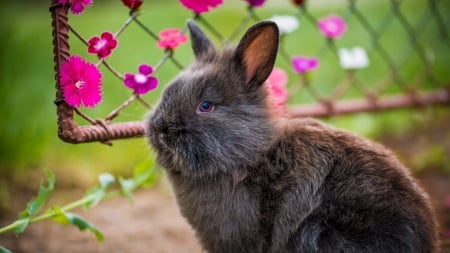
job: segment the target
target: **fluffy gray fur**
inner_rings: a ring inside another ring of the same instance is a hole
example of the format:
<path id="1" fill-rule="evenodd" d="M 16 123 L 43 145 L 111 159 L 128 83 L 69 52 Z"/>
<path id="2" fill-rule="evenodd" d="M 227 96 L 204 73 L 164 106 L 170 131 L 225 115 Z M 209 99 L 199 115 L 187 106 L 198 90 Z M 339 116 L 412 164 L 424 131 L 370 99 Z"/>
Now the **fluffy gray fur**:
<path id="1" fill-rule="evenodd" d="M 191 35 L 196 61 L 178 76 L 165 90 L 158 105 L 149 117 L 147 133 L 150 142 L 157 153 L 158 161 L 166 170 L 173 187 L 181 212 L 192 226 L 205 250 L 212 253 L 221 252 L 387 252 L 435 252 L 437 248 L 435 221 L 427 196 L 405 169 L 386 148 L 346 132 L 325 125 L 313 119 L 275 119 L 270 116 L 263 84 L 273 68 L 278 48 L 278 29 L 273 22 L 262 22 L 250 28 L 236 47 L 228 47 L 218 53 L 211 42 L 194 22 L 190 21 L 188 25 Z M 203 100 L 214 104 L 214 110 L 208 113 L 199 113 L 198 106 Z"/>

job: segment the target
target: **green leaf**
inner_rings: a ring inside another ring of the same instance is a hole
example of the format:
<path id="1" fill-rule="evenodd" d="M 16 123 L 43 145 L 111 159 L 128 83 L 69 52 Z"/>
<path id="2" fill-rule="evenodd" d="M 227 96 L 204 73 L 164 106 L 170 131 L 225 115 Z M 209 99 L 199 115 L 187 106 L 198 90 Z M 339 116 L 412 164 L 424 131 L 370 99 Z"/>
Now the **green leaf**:
<path id="1" fill-rule="evenodd" d="M 70 224 L 70 222 L 68 218 L 66 216 L 63 210 L 58 206 L 54 206 L 51 211 L 54 212 L 55 215 L 52 218 L 52 220 L 64 225 L 66 225 Z"/>
<path id="2" fill-rule="evenodd" d="M 13 224 L 14 225 L 15 225 L 14 233 L 19 234 L 23 232 L 28 226 L 29 224 L 30 218 L 26 217 L 28 218 L 23 218 L 15 221 Z"/>
<path id="3" fill-rule="evenodd" d="M 92 224 L 87 221 L 81 217 L 75 214 L 67 212 L 64 212 L 65 215 L 71 224 L 72 224 L 79 228 L 81 231 L 88 230 L 95 234 L 97 241 L 103 241 L 104 238 L 102 233 Z"/>
<path id="4" fill-rule="evenodd" d="M 4 247 L 0 246 L 0 253 L 12 253 L 12 252 Z"/>
<path id="5" fill-rule="evenodd" d="M 110 186 L 116 182 L 116 180 L 114 176 L 108 173 L 104 173 L 98 176 L 98 178 L 100 185 L 99 187 L 95 187 L 90 190 L 86 193 L 85 198 L 91 198 L 93 199 L 89 201 L 83 206 L 86 208 L 90 208 L 96 205 L 104 198 L 106 189 Z"/>
<path id="6" fill-rule="evenodd" d="M 84 205 L 85 208 L 90 208 L 96 205 L 104 198 L 105 194 L 105 189 L 101 187 L 95 187 L 88 191 L 84 198 L 93 198 Z"/>
<path id="7" fill-rule="evenodd" d="M 141 162 L 136 165 L 135 166 L 133 171 L 133 175 L 136 176 L 140 175 L 141 174 L 146 174 L 150 169 L 154 167 L 154 160 L 152 159 L 148 160 L 146 160 Z"/>
<path id="8" fill-rule="evenodd" d="M 55 216 L 51 219 L 61 224 L 66 225 L 70 224 L 74 225 L 80 229 L 81 231 L 88 230 L 92 232 L 96 237 L 98 241 L 102 241 L 103 239 L 103 234 L 92 224 L 87 221 L 81 217 L 75 214 L 68 212 L 66 212 L 59 207 L 57 206 L 56 206 L 52 208 L 52 210 L 55 214 Z"/>
<path id="9" fill-rule="evenodd" d="M 106 189 L 110 186 L 116 182 L 115 177 L 109 173 L 101 173 L 103 174 L 99 175 L 98 179 L 100 183 L 100 185 L 102 189 Z"/>
<path id="10" fill-rule="evenodd" d="M 54 189 L 55 182 L 55 178 L 54 174 L 49 170 L 46 170 L 48 184 L 46 187 L 43 182 L 41 182 L 39 191 L 37 197 L 33 198 L 30 202 L 28 202 L 26 209 L 20 212 L 19 217 L 20 218 L 32 217 L 33 216 L 37 214 L 43 206 L 51 193 Z"/>
<path id="11" fill-rule="evenodd" d="M 160 170 L 154 168 L 154 160 L 148 160 L 137 165 L 134 169 L 133 178 L 135 181 L 136 187 L 149 187 L 153 185 L 157 180 L 159 178 Z"/>
<path id="12" fill-rule="evenodd" d="M 29 214 L 27 210 L 27 209 L 20 211 L 18 216 L 20 220 L 21 219 L 30 217 L 29 216 Z"/>
<path id="13" fill-rule="evenodd" d="M 129 198 L 130 202 L 132 199 L 132 192 L 135 188 L 135 183 L 134 179 L 126 179 L 120 178 L 119 181 L 121 188 L 122 193 Z"/>

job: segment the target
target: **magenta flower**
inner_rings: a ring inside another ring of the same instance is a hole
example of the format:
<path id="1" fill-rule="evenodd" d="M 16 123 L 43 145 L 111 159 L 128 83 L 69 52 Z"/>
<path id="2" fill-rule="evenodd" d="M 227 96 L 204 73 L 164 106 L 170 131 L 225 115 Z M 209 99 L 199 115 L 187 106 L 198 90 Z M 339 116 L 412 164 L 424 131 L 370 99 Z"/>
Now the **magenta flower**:
<path id="1" fill-rule="evenodd" d="M 122 0 L 122 2 L 123 4 L 131 9 L 136 10 L 142 5 L 143 1 L 141 0 Z"/>
<path id="2" fill-rule="evenodd" d="M 266 86 L 268 93 L 268 97 L 272 111 L 275 116 L 281 115 L 284 111 L 285 105 L 288 99 L 288 92 L 286 88 L 286 85 L 288 81 L 288 76 L 284 70 L 280 68 L 275 67 L 271 73 L 266 81 Z"/>
<path id="3" fill-rule="evenodd" d="M 166 29 L 160 32 L 159 35 L 159 39 L 157 43 L 158 47 L 162 48 L 163 49 L 174 49 L 180 45 L 180 44 L 185 43 L 188 39 L 186 35 L 182 33 L 179 29 L 175 28 L 171 28 L 173 29 Z"/>
<path id="4" fill-rule="evenodd" d="M 344 20 L 339 16 L 335 15 L 331 15 L 326 17 L 319 20 L 318 21 L 318 26 L 320 31 L 324 36 L 332 39 L 336 39 L 342 36 L 346 29 L 346 24 Z"/>
<path id="5" fill-rule="evenodd" d="M 291 61 L 294 72 L 301 74 L 302 74 L 315 69 L 317 68 L 319 64 L 319 60 L 316 58 L 312 57 L 312 58 L 301 56 L 296 56 L 291 59 Z"/>
<path id="6" fill-rule="evenodd" d="M 70 4 L 70 8 L 72 13 L 77 15 L 82 13 L 83 12 L 85 7 L 89 7 L 92 5 L 93 1 L 94 0 L 59 0 L 59 3 L 63 5 L 67 5 Z"/>
<path id="7" fill-rule="evenodd" d="M 265 1 L 266 0 L 243 0 L 249 3 L 252 7 L 259 7 L 263 5 Z"/>
<path id="8" fill-rule="evenodd" d="M 223 0 L 180 0 L 181 4 L 187 8 L 197 13 L 201 13 L 208 12 L 209 10 L 209 8 L 217 7 L 218 5 L 222 4 Z"/>
<path id="9" fill-rule="evenodd" d="M 156 88 L 158 83 L 158 79 L 152 76 L 150 76 L 153 72 L 153 71 L 152 67 L 146 64 L 141 64 L 139 67 L 139 72 L 138 74 L 134 74 L 126 73 L 125 76 L 124 82 L 125 86 L 133 90 L 134 90 L 135 94 L 144 94 L 151 90 L 155 89 Z"/>
<path id="10" fill-rule="evenodd" d="M 59 81 L 62 88 L 64 98 L 68 105 L 74 107 L 78 107 L 82 105 L 88 107 L 95 107 L 101 100 L 101 81 L 102 75 L 96 66 L 86 61 L 79 56 L 72 56 L 62 64 L 59 75 Z"/>
<path id="11" fill-rule="evenodd" d="M 96 55 L 100 58 L 105 58 L 109 56 L 112 52 L 112 50 L 116 48 L 119 42 L 115 39 L 113 34 L 109 32 L 103 32 L 99 38 L 95 36 L 89 39 L 88 44 L 88 52 L 94 54 L 98 54 Z"/>

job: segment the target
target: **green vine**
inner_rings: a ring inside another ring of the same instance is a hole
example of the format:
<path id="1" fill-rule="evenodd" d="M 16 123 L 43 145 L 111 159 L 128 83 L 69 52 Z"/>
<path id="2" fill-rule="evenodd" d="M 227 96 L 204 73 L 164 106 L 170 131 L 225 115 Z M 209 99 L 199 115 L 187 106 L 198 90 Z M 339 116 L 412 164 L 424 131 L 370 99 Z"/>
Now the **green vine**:
<path id="1" fill-rule="evenodd" d="M 0 235 L 10 231 L 16 234 L 23 233 L 30 224 L 50 220 L 66 225 L 70 224 L 76 226 L 82 231 L 87 230 L 93 233 L 99 242 L 103 241 L 103 235 L 99 229 L 85 219 L 78 215 L 69 211 L 79 207 L 92 208 L 104 200 L 118 197 L 125 196 L 132 200 L 132 194 L 136 189 L 152 185 L 158 177 L 159 171 L 155 169 L 147 163 L 143 163 L 135 168 L 133 177 L 126 179 L 121 177 L 117 178 L 109 173 L 100 174 L 98 178 L 98 185 L 91 189 L 80 199 L 60 207 L 56 205 L 48 209 L 44 212 L 40 212 L 53 191 L 55 186 L 56 178 L 52 171 L 46 169 L 46 184 L 41 182 L 37 196 L 30 200 L 24 210 L 19 213 L 18 219 L 10 224 L 0 228 Z M 0 253 L 9 253 L 10 251 L 0 245 Z M 114 190 L 110 188 L 116 186 Z"/>

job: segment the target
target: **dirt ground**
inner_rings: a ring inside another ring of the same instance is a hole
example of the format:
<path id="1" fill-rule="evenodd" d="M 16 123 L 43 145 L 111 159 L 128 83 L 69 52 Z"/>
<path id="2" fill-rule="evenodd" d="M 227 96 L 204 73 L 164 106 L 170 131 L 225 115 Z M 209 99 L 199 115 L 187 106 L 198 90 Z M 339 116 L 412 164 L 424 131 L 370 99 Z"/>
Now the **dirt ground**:
<path id="1" fill-rule="evenodd" d="M 194 232 L 180 215 L 172 197 L 167 192 L 155 190 L 141 190 L 135 194 L 133 204 L 124 198 L 107 200 L 91 210 L 76 210 L 75 212 L 94 224 L 104 235 L 104 240 L 101 244 L 97 242 L 94 235 L 86 231 L 80 232 L 76 227 L 60 225 L 54 222 L 43 222 L 30 225 L 25 232 L 18 237 L 12 234 L 0 235 L 0 244 L 16 253 L 55 253 L 59 252 L 72 253 L 84 252 L 89 253 L 99 252 L 122 253 L 138 253 L 142 252 L 169 253 L 175 252 L 186 253 L 201 252 L 201 248 L 194 238 Z"/>
<path id="2" fill-rule="evenodd" d="M 124 198 L 113 199 L 102 202 L 98 207 L 88 210 L 81 209 L 73 211 L 84 217 L 102 231 L 105 237 L 104 242 L 98 243 L 93 235 L 87 232 L 81 232 L 76 228 L 71 226 L 67 227 L 53 222 L 44 222 L 33 224 L 22 234 L 18 237 L 12 234 L 0 235 L 0 244 L 16 253 L 54 253 L 59 252 L 72 253 L 81 252 L 92 253 L 97 252 L 124 253 L 128 252 L 139 253 L 149 252 L 160 253 L 185 253 L 202 252 L 192 230 L 184 219 L 180 215 L 174 200 L 166 187 L 155 187 L 149 190 L 140 190 L 135 194 L 133 204 Z M 448 162 L 450 139 L 450 115 L 447 115 L 437 123 L 430 125 L 417 125 L 415 131 L 394 136 L 386 135 L 379 140 L 405 160 L 414 161 L 414 157 L 421 155 L 421 150 L 429 150 L 437 144 L 444 147 L 444 158 Z M 450 202 L 450 175 L 448 169 L 433 165 L 432 158 L 431 165 L 415 175 L 429 194 L 439 219 L 442 242 L 442 253 L 450 252 Z M 82 191 L 74 189 L 61 193 L 69 196 L 68 200 L 73 200 L 82 196 Z M 3 226 L 15 219 L 17 211 L 13 211 L 8 215 L 0 218 L 0 226 Z M 14 200 L 18 210 L 22 209 L 26 200 L 18 201 Z M 408 166 L 417 166 L 412 163 Z M 66 200 L 58 203 L 67 203 Z M 444 162 L 444 166 L 449 165 Z"/>
<path id="3" fill-rule="evenodd" d="M 128 202 L 126 198 L 113 199 L 103 202 L 98 206 L 90 210 L 76 209 L 76 213 L 84 217 L 102 231 L 105 238 L 102 243 L 98 243 L 93 235 L 87 232 L 80 232 L 77 228 L 70 226 L 65 226 L 52 222 L 44 222 L 30 225 L 28 229 L 18 237 L 12 234 L 0 235 L 0 244 L 16 253 L 76 253 L 80 252 L 91 253 L 103 252 L 116 253 L 145 253 L 149 252 L 158 253 L 187 253 L 202 252 L 191 228 L 180 215 L 174 200 L 166 190 L 152 190 L 141 190 L 135 194 L 133 203 Z M 448 230 L 450 227 L 450 207 L 445 206 L 444 198 L 450 194 L 450 175 L 433 172 L 419 174 L 420 180 L 432 197 L 436 210 L 439 214 L 441 226 L 445 225 Z M 450 252 L 450 242 L 447 238 L 443 243 L 442 253 Z M 6 221 L 2 220 L 0 225 Z"/>

